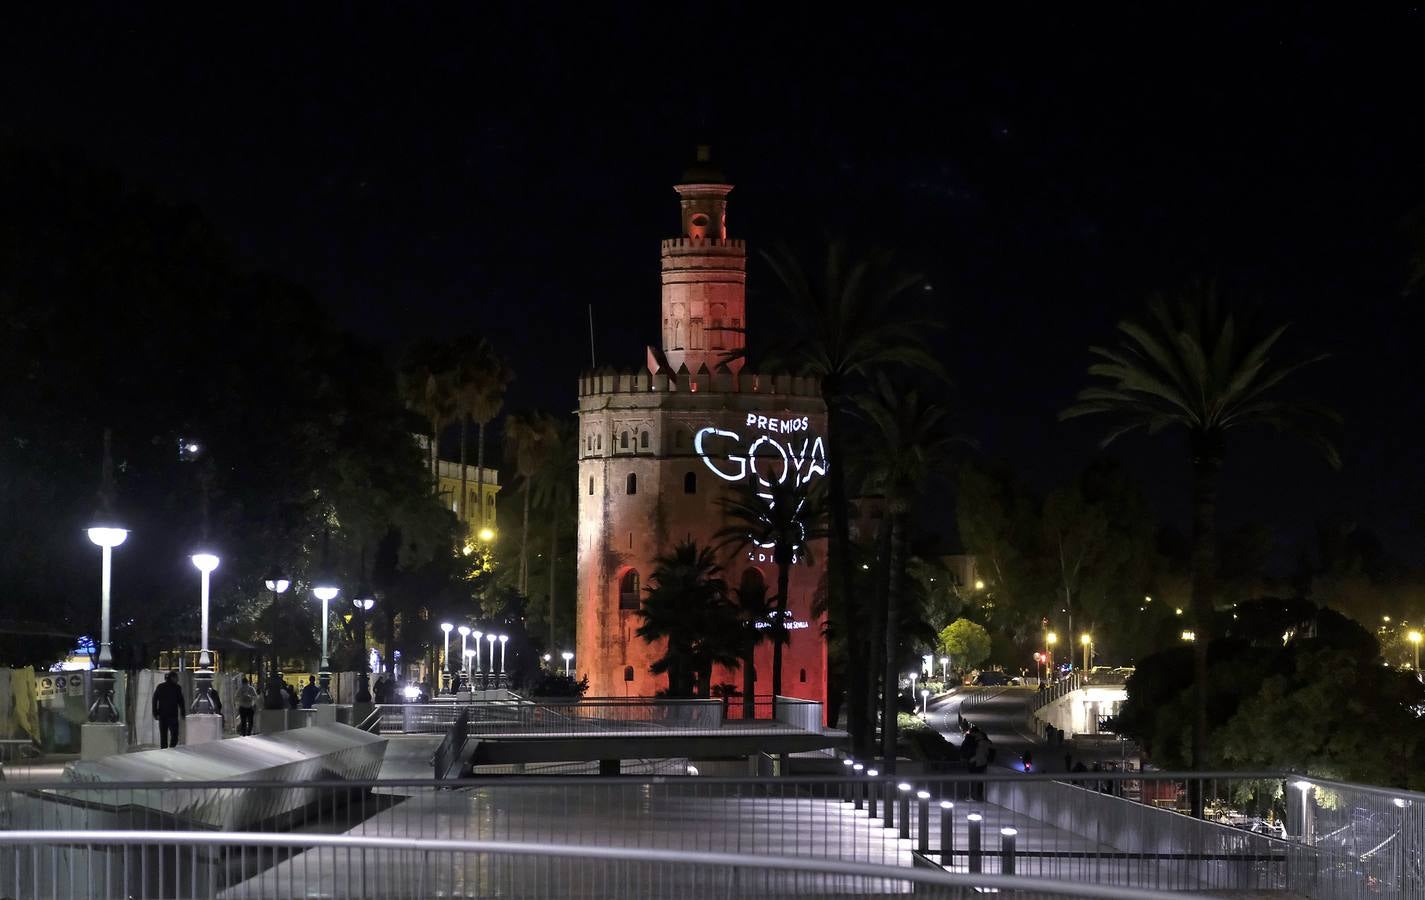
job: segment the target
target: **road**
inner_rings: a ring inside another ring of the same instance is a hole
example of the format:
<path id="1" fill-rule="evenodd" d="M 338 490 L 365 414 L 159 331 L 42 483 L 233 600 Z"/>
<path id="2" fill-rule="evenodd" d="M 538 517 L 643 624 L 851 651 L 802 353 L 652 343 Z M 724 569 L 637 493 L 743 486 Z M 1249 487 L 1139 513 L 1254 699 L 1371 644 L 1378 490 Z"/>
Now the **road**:
<path id="1" fill-rule="evenodd" d="M 1027 749 L 1032 749 L 1036 771 L 1063 771 L 1063 754 L 1050 751 L 1025 725 L 1029 713 L 1027 707 L 1035 692 L 1033 688 L 1007 686 L 976 689 L 961 689 L 930 704 L 927 722 L 957 747 L 962 739 L 959 723 L 960 715 L 971 725 L 977 725 L 986 732 L 996 750 L 996 765 L 1019 770 L 1021 754 Z"/>

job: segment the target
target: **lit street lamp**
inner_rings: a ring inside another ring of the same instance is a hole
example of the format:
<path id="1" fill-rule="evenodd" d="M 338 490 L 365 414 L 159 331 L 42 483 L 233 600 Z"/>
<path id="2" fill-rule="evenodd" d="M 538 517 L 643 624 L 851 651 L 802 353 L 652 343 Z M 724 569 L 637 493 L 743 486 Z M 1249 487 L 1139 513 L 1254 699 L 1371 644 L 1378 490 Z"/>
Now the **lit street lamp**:
<path id="1" fill-rule="evenodd" d="M 565 672 L 566 676 L 571 676 L 570 665 L 574 655 L 572 652 L 564 651 L 561 656 L 565 664 Z"/>
<path id="2" fill-rule="evenodd" d="M 281 675 L 280 664 L 275 647 L 272 647 L 272 672 L 267 684 L 264 697 L 265 708 L 270 710 L 287 709 L 287 703 L 283 687 L 284 682 Z M 267 575 L 264 582 L 266 589 L 272 593 L 274 607 L 290 586 L 290 581 L 278 566 L 274 566 Z"/>
<path id="3" fill-rule="evenodd" d="M 495 675 L 494 669 L 495 661 L 495 644 L 498 638 L 494 633 L 489 633 L 485 636 L 490 645 L 488 666 L 488 670 L 491 676 Z M 484 688 L 489 689 L 488 680 Z"/>
<path id="4" fill-rule="evenodd" d="M 508 635 L 500 634 L 498 638 L 500 645 L 500 674 L 505 675 L 506 646 L 508 639 Z"/>
<path id="5" fill-rule="evenodd" d="M 319 690 L 314 702 L 328 704 L 333 702 L 330 692 L 331 675 L 328 646 L 329 642 L 329 602 L 339 594 L 339 589 L 326 579 L 321 579 L 312 588 L 313 595 L 322 602 L 322 633 L 321 658 L 319 672 Z"/>
<path id="6" fill-rule="evenodd" d="M 1408 633 L 1407 638 L 1412 644 L 1414 648 L 1414 668 L 1418 675 L 1420 669 L 1420 646 L 1422 639 L 1422 633 L 1417 630 L 1412 630 Z"/>
<path id="7" fill-rule="evenodd" d="M 921 693 L 922 697 L 922 714 L 924 715 L 928 714 L 928 697 L 931 692 L 927 689 L 922 689 Z"/>
<path id="8" fill-rule="evenodd" d="M 1048 631 L 1045 636 L 1045 642 L 1046 646 L 1045 659 L 1046 680 L 1053 682 L 1055 674 L 1053 670 L 1053 650 L 1054 646 L 1057 642 L 1057 634 L 1052 631 Z"/>
<path id="9" fill-rule="evenodd" d="M 939 660 L 942 670 L 942 681 L 948 680 L 948 669 L 949 657 L 943 655 Z"/>
<path id="10" fill-rule="evenodd" d="M 89 721 L 99 723 L 118 722 L 118 714 L 113 702 L 114 672 L 112 668 L 111 627 L 112 550 L 126 541 L 128 530 L 109 524 L 101 524 L 87 529 L 88 538 L 102 550 L 101 589 L 101 639 L 98 658 L 98 665 L 93 674 L 94 702 L 89 711 Z"/>
<path id="11" fill-rule="evenodd" d="M 911 671 L 908 675 L 910 683 L 910 690 L 912 702 L 914 701 L 915 693 L 915 685 L 917 678 L 917 673 Z"/>
<path id="12" fill-rule="evenodd" d="M 1086 674 L 1090 669 L 1090 657 L 1093 641 L 1090 634 L 1084 633 L 1080 638 L 1083 649 L 1083 656 L 1084 660 L 1083 667 Z"/>
<path id="13" fill-rule="evenodd" d="M 470 627 L 462 624 L 457 630 L 461 637 L 461 660 L 464 661 L 461 671 L 461 677 L 457 679 L 459 683 L 452 690 L 459 693 L 463 684 L 469 684 L 469 666 L 467 650 L 467 640 L 472 631 Z M 480 634 L 475 632 L 477 651 Z"/>
<path id="14" fill-rule="evenodd" d="M 199 668 L 195 675 L 195 694 L 191 709 L 196 714 L 212 714 L 216 711 L 211 697 L 213 675 L 211 655 L 209 649 L 209 621 L 210 575 L 219 565 L 219 557 L 212 553 L 200 552 L 191 557 L 192 564 L 201 572 L 201 637 L 199 661 Z"/>
<path id="15" fill-rule="evenodd" d="M 463 649 L 462 654 L 464 661 L 464 669 L 465 681 L 469 683 L 470 677 L 470 673 L 471 661 L 475 655 L 476 651 L 469 649 Z"/>
<path id="16" fill-rule="evenodd" d="M 444 634 L 444 642 L 442 658 L 443 671 L 442 675 L 447 693 L 452 693 L 452 685 L 455 675 L 455 668 L 452 664 L 449 653 L 450 632 L 455 629 L 453 623 L 445 622 L 439 626 Z"/>
<path id="17" fill-rule="evenodd" d="M 375 605 L 376 601 L 364 584 L 357 592 L 353 602 L 359 622 L 360 644 L 360 660 L 358 664 L 358 685 L 354 700 L 359 703 L 368 703 L 372 700 L 369 688 L 369 664 L 366 637 L 367 624 L 366 615 Z"/>

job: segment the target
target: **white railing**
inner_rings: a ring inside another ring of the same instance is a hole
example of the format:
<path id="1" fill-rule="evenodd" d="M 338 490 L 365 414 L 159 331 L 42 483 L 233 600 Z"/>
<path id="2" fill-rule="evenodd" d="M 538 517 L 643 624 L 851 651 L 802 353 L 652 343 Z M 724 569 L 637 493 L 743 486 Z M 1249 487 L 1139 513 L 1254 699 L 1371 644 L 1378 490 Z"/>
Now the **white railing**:
<path id="1" fill-rule="evenodd" d="M 164 897 L 261 900 L 299 896 L 339 896 L 349 898 L 421 898 L 459 895 L 478 883 L 482 892 L 528 898 L 678 898 L 692 900 L 748 896 L 779 897 L 912 893 L 932 900 L 976 896 L 982 892 L 1012 891 L 1018 897 L 1093 897 L 1114 900 L 1181 900 L 1201 895 L 999 874 L 974 874 L 833 860 L 562 844 L 301 834 L 73 830 L 0 832 L 0 887 L 16 896 L 74 900 Z"/>

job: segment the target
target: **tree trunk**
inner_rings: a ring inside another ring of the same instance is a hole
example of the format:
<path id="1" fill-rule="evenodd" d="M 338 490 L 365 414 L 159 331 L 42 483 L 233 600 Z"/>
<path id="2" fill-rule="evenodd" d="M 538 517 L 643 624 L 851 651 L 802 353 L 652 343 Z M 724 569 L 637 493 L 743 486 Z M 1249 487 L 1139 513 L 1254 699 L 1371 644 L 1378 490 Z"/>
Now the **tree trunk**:
<path id="1" fill-rule="evenodd" d="M 557 541 L 558 543 L 557 530 L 558 516 L 550 512 L 549 556 L 547 562 L 549 574 L 548 605 L 549 650 L 552 654 L 555 645 L 556 577 Z"/>
<path id="2" fill-rule="evenodd" d="M 458 504 L 458 511 L 459 517 L 466 527 L 467 532 L 472 531 L 467 516 L 467 498 L 468 492 L 467 469 L 466 465 L 467 457 L 468 417 L 463 413 L 459 416 L 460 428 L 459 457 L 461 475 L 460 480 L 460 496 Z"/>
<path id="3" fill-rule="evenodd" d="M 750 647 L 743 659 L 743 720 L 751 720 L 755 718 L 755 683 L 756 679 L 755 660 L 755 642 Z"/>
<path id="4" fill-rule="evenodd" d="M 783 689 L 782 670 L 783 650 L 787 637 L 786 616 L 788 605 L 790 562 L 791 549 L 778 546 L 775 551 L 777 567 L 777 596 L 776 617 L 773 625 L 772 638 L 773 642 L 772 681 L 772 717 L 776 719 L 777 707 L 777 700 L 782 694 Z"/>
<path id="5" fill-rule="evenodd" d="M 1201 771 L 1207 768 L 1209 676 L 1208 671 L 1208 648 L 1213 636 L 1216 584 L 1216 511 L 1223 454 L 1222 435 L 1216 432 L 1193 436 L 1192 445 L 1192 514 L 1193 520 L 1191 560 L 1193 622 L 1195 638 L 1193 645 L 1194 671 L 1194 710 L 1192 736 L 1192 763 L 1194 770 Z M 1203 811 L 1202 783 L 1195 781 L 1190 796 L 1193 815 L 1201 818 Z"/>
<path id="6" fill-rule="evenodd" d="M 887 597 L 885 619 L 885 678 L 883 696 L 882 749 L 884 760 L 884 772 L 894 774 L 896 766 L 898 692 L 899 626 L 905 546 L 906 513 L 901 503 L 895 503 L 891 516 L 890 556 L 888 562 Z"/>
<path id="7" fill-rule="evenodd" d="M 479 531 L 486 526 L 484 485 L 485 435 L 485 421 L 477 421 L 477 503 L 478 507 L 475 531 L 478 539 Z"/>
<path id="8" fill-rule="evenodd" d="M 531 488 L 532 487 L 530 477 L 526 476 L 523 487 L 523 517 L 519 569 L 519 585 L 521 596 L 528 597 L 528 543 Z"/>
<path id="9" fill-rule="evenodd" d="M 842 450 L 842 418 L 836 384 L 824 380 L 822 385 L 827 411 L 826 445 L 828 452 L 828 500 L 831 523 L 829 538 L 830 590 L 827 640 L 841 642 L 845 650 L 843 669 L 838 672 L 834 666 L 828 674 L 828 703 L 829 721 L 836 723 L 843 698 L 847 708 L 847 722 L 854 749 L 863 754 L 869 746 L 865 697 L 867 672 L 861 642 L 854 638 L 855 605 L 853 601 L 847 490 Z"/>
<path id="10" fill-rule="evenodd" d="M 869 616 L 869 634 L 866 646 L 867 692 L 866 699 L 869 722 L 865 755 L 873 754 L 876 750 L 876 722 L 883 705 L 881 689 L 881 671 L 884 666 L 885 614 L 889 589 L 892 525 L 892 518 L 888 515 L 882 522 L 878 531 L 874 575 L 875 584 Z M 893 691 L 895 684 L 891 681 L 885 684 L 884 691 Z"/>

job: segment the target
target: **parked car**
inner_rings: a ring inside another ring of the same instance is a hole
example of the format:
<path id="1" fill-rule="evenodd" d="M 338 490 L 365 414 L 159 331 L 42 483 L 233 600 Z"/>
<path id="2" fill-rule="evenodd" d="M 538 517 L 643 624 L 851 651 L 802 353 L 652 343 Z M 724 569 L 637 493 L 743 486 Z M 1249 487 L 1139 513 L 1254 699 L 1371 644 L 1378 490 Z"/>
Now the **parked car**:
<path id="1" fill-rule="evenodd" d="M 1001 686 L 1010 684 L 1010 678 L 1006 673 L 994 671 L 982 671 L 976 679 L 975 684 L 981 686 Z"/>

